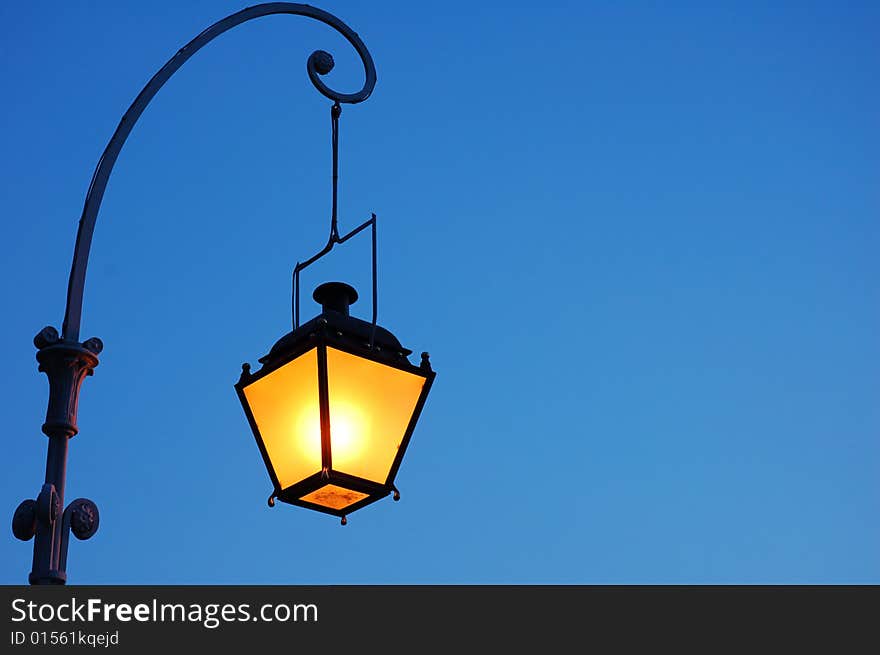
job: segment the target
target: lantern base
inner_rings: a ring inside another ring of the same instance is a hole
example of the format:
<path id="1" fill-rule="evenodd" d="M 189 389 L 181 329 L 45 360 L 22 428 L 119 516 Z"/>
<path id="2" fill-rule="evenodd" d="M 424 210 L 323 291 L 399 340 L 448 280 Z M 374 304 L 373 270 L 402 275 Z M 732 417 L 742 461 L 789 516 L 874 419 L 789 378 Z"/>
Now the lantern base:
<path id="1" fill-rule="evenodd" d="M 393 485 L 384 485 L 336 471 L 331 470 L 317 473 L 296 484 L 276 493 L 277 499 L 283 502 L 341 517 L 345 516 L 385 497 L 393 492 Z"/>
<path id="2" fill-rule="evenodd" d="M 331 508 L 341 510 L 346 508 L 368 497 L 368 494 L 351 490 L 332 484 L 328 484 L 302 497 L 302 501 L 320 505 Z"/>

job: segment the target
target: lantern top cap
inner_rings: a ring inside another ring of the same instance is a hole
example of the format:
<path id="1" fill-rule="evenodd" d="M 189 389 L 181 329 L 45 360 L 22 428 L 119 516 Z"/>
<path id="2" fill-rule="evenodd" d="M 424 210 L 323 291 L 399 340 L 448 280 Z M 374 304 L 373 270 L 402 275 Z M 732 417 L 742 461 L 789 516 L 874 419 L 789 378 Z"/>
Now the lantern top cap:
<path id="1" fill-rule="evenodd" d="M 357 301 L 358 297 L 358 293 L 351 285 L 341 282 L 327 282 L 318 286 L 313 293 L 313 299 L 321 305 L 323 312 L 334 311 L 349 316 L 349 306 Z"/>
<path id="2" fill-rule="evenodd" d="M 268 354 L 258 359 L 261 364 L 274 368 L 290 360 L 291 355 L 296 355 L 314 346 L 316 337 L 369 353 L 371 357 L 385 360 L 394 365 L 410 362 L 405 358 L 413 352 L 402 346 L 397 338 L 385 328 L 349 315 L 349 305 L 357 301 L 358 295 L 353 286 L 340 282 L 327 282 L 316 288 L 313 294 L 313 299 L 322 305 L 322 313 L 285 335 L 274 344 Z"/>

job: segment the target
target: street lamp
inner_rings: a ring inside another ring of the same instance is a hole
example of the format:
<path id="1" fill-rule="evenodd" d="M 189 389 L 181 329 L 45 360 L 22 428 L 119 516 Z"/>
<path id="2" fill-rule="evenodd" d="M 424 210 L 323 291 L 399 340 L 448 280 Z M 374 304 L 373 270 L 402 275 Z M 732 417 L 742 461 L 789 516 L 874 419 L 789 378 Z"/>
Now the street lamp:
<path id="1" fill-rule="evenodd" d="M 133 126 L 157 91 L 193 54 L 221 34 L 249 20 L 273 14 L 301 15 L 321 21 L 339 31 L 357 51 L 364 66 L 365 82 L 360 92 L 343 94 L 330 89 L 320 78 L 335 66 L 331 54 L 317 50 L 307 59 L 307 73 L 316 90 L 333 101 L 331 112 L 333 158 L 331 227 L 328 242 L 319 253 L 294 267 L 293 331 L 281 338 L 261 361 L 262 367 L 253 374 L 245 363 L 236 389 L 274 485 L 268 504 L 274 505 L 275 499 L 342 517 L 389 494 L 400 497 L 393 482 L 434 377 L 426 352 L 417 367 L 408 362 L 409 351 L 388 331 L 377 325 L 376 216 L 341 237 L 337 225 L 338 134 L 341 103 L 356 104 L 368 99 L 376 83 L 376 73 L 372 58 L 357 34 L 335 16 L 308 5 L 278 2 L 252 6 L 216 22 L 183 47 L 152 77 L 123 116 L 100 159 L 87 193 L 77 233 L 62 331 L 46 326 L 34 339 L 40 371 L 48 374 L 50 399 L 42 430 L 49 439 L 45 482 L 37 498 L 23 501 L 13 514 L 13 535 L 22 540 L 34 539 L 33 567 L 28 579 L 31 584 L 65 584 L 69 534 L 86 540 L 96 533 L 100 517 L 95 502 L 80 497 L 64 508 L 68 440 L 77 434 L 78 397 L 83 380 L 94 372 L 103 344 L 97 337 L 80 342 L 80 325 L 85 276 L 95 222 L 112 168 Z M 373 314 L 371 323 L 349 316 L 349 307 L 358 297 L 353 287 L 335 281 L 320 286 L 313 297 L 323 306 L 321 315 L 299 326 L 299 272 L 369 226 L 372 231 Z"/>

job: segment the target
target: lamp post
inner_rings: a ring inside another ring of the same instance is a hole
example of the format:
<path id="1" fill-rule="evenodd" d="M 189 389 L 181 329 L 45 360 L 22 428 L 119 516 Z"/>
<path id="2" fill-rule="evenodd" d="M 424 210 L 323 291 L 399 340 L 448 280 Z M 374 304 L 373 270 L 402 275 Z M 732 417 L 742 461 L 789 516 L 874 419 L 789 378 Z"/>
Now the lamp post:
<path id="1" fill-rule="evenodd" d="M 93 373 L 104 344 L 96 337 L 80 342 L 80 324 L 86 268 L 97 215 L 112 168 L 136 121 L 164 83 L 196 52 L 219 35 L 247 21 L 274 14 L 303 15 L 329 25 L 343 35 L 358 52 L 364 67 L 365 83 L 359 92 L 344 94 L 332 90 L 319 78 L 333 69 L 332 55 L 318 50 L 307 59 L 307 74 L 318 92 L 332 100 L 333 199 L 329 242 L 318 254 L 294 268 L 294 328 L 261 359 L 262 367 L 253 374 L 245 363 L 236 388 L 274 486 L 269 503 L 280 500 L 342 517 L 393 492 L 399 498 L 393 480 L 434 377 L 425 352 L 418 367 L 407 360 L 409 353 L 390 332 L 376 325 L 376 216 L 343 237 L 338 234 L 337 219 L 338 122 L 342 104 L 357 104 L 369 98 L 377 78 L 372 58 L 357 34 L 335 16 L 309 5 L 275 2 L 249 7 L 214 23 L 178 51 L 150 80 L 124 114 L 99 161 L 87 192 L 77 234 L 61 333 L 47 326 L 34 337 L 39 368 L 49 379 L 48 409 L 42 431 L 49 438 L 45 481 L 36 499 L 25 500 L 17 507 L 12 520 L 13 534 L 22 541 L 34 538 L 33 566 L 28 580 L 32 584 L 65 584 L 69 534 L 88 540 L 98 529 L 99 515 L 96 503 L 80 497 L 64 507 L 68 442 L 77 432 L 78 393 L 85 378 Z M 358 298 L 354 289 L 341 283 L 328 283 L 316 289 L 315 298 L 323 306 L 321 315 L 299 326 L 299 271 L 369 226 L 373 232 L 373 323 L 350 317 L 348 307 Z"/>

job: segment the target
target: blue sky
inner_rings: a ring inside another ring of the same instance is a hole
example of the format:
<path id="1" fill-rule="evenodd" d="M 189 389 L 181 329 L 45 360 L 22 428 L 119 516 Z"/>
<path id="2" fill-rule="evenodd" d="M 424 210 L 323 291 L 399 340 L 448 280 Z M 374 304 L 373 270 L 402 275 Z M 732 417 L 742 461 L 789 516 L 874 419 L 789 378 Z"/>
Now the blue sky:
<path id="1" fill-rule="evenodd" d="M 290 270 L 326 241 L 330 200 L 329 102 L 314 91 L 305 75 L 305 59 L 314 49 L 330 50 L 338 63 L 327 83 L 345 92 L 359 89 L 362 73 L 355 52 L 330 28 L 302 17 L 276 16 L 244 24 L 203 49 L 172 78 L 145 112 L 119 158 L 99 217 L 87 279 L 82 336 L 104 339 L 101 363 L 82 391 L 78 434 L 71 443 L 67 498 L 92 497 L 101 509 L 101 529 L 91 541 L 70 544 L 70 583 L 304 583 L 880 583 L 880 257 L 879 9 L 872 3 L 550 3 L 329 3 L 320 5 L 357 30 L 375 59 L 379 80 L 371 100 L 342 111 L 340 229 L 379 215 L 379 321 L 415 351 L 430 350 L 438 377 L 398 477 L 402 502 L 386 500 L 352 515 L 346 528 L 331 517 L 265 501 L 271 485 L 232 387 L 245 360 L 254 363 L 290 326 Z M 60 326 L 76 225 L 92 170 L 123 112 L 147 80 L 177 49 L 211 23 L 245 6 L 230 2 L 103 2 L 1 5 L 2 89 L 3 307 L 5 437 L 0 503 L 9 518 L 20 500 L 38 494 L 44 472 L 46 380 L 37 370 L 31 338 L 44 325 Z M 308 291 L 324 280 L 345 279 L 362 292 L 353 313 L 369 318 L 369 239 L 342 247 L 304 276 L 304 318 L 317 313 Z M 26 582 L 32 548 L 7 534 L 0 541 L 0 584 Z"/>

